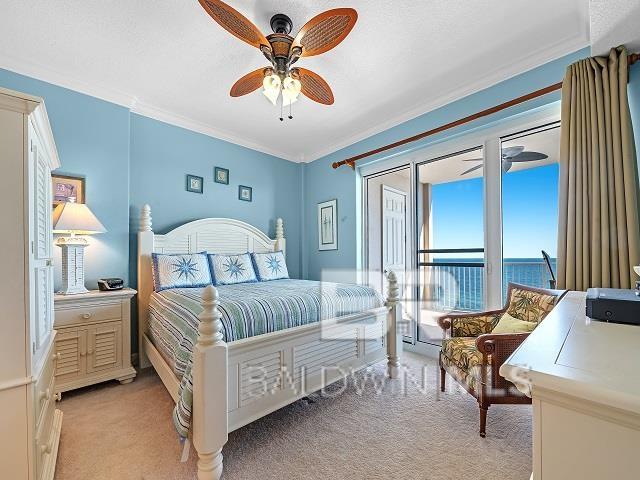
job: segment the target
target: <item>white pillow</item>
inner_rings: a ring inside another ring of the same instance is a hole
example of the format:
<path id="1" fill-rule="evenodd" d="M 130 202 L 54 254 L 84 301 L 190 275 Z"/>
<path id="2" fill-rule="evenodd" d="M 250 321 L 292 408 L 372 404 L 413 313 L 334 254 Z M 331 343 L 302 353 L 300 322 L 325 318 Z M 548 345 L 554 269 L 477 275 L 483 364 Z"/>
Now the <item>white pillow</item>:
<path id="1" fill-rule="evenodd" d="M 231 255 L 217 254 L 210 254 L 208 255 L 214 285 L 227 285 L 243 283 L 252 283 L 257 282 L 257 280 L 252 261 L 249 252 L 242 254 Z"/>
<path id="2" fill-rule="evenodd" d="M 288 279 L 289 276 L 284 255 L 282 251 L 279 251 L 271 253 L 251 253 L 257 276 L 259 281 L 267 281 L 281 279 Z"/>
<path id="3" fill-rule="evenodd" d="M 152 254 L 152 268 L 154 283 L 154 290 L 157 292 L 167 289 L 173 288 L 196 287 L 204 287 L 212 283 L 211 274 L 207 260 L 207 256 L 206 252 L 192 254 Z"/>

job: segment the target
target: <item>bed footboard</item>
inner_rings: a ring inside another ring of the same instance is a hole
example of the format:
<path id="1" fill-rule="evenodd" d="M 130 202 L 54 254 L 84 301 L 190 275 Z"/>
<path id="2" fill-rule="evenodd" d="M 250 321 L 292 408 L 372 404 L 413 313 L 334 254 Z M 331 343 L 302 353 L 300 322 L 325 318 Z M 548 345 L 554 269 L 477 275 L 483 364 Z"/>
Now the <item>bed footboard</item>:
<path id="1" fill-rule="evenodd" d="M 228 360 L 227 345 L 223 339 L 221 316 L 218 310 L 218 296 L 217 289 L 211 285 L 205 288 L 203 295 L 203 311 L 199 316 L 198 338 L 193 353 L 193 367 L 192 371 L 193 389 L 193 443 L 198 455 L 198 480 L 218 480 L 222 477 L 223 465 L 222 449 L 228 438 L 227 411 L 227 364 Z"/>
<path id="2" fill-rule="evenodd" d="M 337 319 L 328 325 L 313 324 L 236 341 L 230 344 L 224 343 L 216 290 L 212 285 L 206 288 L 203 297 L 203 311 L 200 315 L 199 335 L 193 356 L 193 443 L 198 455 L 198 480 L 220 480 L 223 469 L 222 449 L 228 438 L 228 433 L 349 375 L 354 372 L 387 358 L 387 375 L 393 379 L 399 375 L 402 337 L 397 330 L 402 314 L 397 277 L 392 272 L 388 276 L 388 297 L 384 307 Z"/>

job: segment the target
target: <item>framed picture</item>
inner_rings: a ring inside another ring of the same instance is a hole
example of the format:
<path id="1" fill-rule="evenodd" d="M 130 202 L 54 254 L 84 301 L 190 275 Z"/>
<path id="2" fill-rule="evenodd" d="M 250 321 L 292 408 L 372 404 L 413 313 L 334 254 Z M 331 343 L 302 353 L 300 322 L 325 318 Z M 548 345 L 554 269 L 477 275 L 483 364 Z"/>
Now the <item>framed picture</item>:
<path id="1" fill-rule="evenodd" d="M 186 177 L 186 191 L 190 192 L 203 194 L 203 177 L 188 174 Z"/>
<path id="2" fill-rule="evenodd" d="M 336 199 L 318 204 L 318 220 L 319 250 L 338 250 L 337 213 L 337 200 Z"/>
<path id="3" fill-rule="evenodd" d="M 243 201 L 252 202 L 252 187 L 245 186 L 241 185 L 239 185 L 238 198 Z"/>
<path id="4" fill-rule="evenodd" d="M 217 183 L 228 185 L 229 183 L 229 170 L 221 167 L 215 167 L 214 170 L 214 181 Z"/>
<path id="5" fill-rule="evenodd" d="M 57 204 L 68 202 L 85 203 L 85 179 L 81 177 L 64 175 L 52 174 L 52 194 L 54 208 Z"/>

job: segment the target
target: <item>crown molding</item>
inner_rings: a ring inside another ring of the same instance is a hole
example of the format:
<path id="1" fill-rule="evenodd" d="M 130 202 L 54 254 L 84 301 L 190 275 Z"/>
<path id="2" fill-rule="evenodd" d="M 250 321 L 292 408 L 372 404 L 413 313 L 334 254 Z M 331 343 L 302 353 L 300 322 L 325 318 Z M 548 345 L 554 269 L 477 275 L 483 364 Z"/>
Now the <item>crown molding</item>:
<path id="1" fill-rule="evenodd" d="M 97 84 L 93 83 L 88 83 L 56 70 L 39 65 L 22 58 L 17 57 L 5 52 L 0 52 L 0 67 L 18 74 L 26 76 L 58 86 L 128 108 L 135 102 L 135 97 L 126 93 Z"/>
<path id="2" fill-rule="evenodd" d="M 270 155 L 296 163 L 309 163 L 441 107 L 487 88 L 590 45 L 588 24 L 582 32 L 557 42 L 552 46 L 522 57 L 518 61 L 481 78 L 434 101 L 429 101 L 348 137 L 344 140 L 307 154 L 297 155 L 274 149 L 270 146 L 255 143 L 230 132 L 222 130 L 197 120 L 139 101 L 137 97 L 99 84 L 85 82 L 58 71 L 44 67 L 0 51 L 0 68 L 43 81 L 128 108 L 131 112 Z"/>
<path id="3" fill-rule="evenodd" d="M 296 163 L 301 163 L 300 159 L 285 152 L 278 151 L 266 146 L 249 141 L 231 133 L 213 127 L 204 123 L 139 101 L 136 96 L 129 94 L 94 83 L 88 83 L 56 70 L 45 67 L 14 56 L 5 52 L 0 52 L 0 68 L 58 86 L 124 107 L 137 114 L 151 118 L 241 146 Z"/>
<path id="4" fill-rule="evenodd" d="M 329 147 L 317 150 L 306 156 L 304 163 L 310 163 L 380 133 L 461 99 L 531 70 L 575 52 L 590 45 L 588 29 L 586 29 L 578 35 L 572 36 L 557 42 L 552 47 L 541 50 L 520 58 L 520 61 L 510 64 L 508 68 L 499 69 L 462 88 L 457 89 L 444 96 L 440 97 L 435 101 L 426 102 L 418 106 L 378 124 L 368 129 L 353 135 L 346 139 Z M 550 83 L 557 81 L 552 79 Z"/>
<path id="5" fill-rule="evenodd" d="M 132 107 L 131 112 L 166 123 L 199 133 L 273 156 L 295 163 L 301 163 L 299 159 L 284 152 L 273 149 L 260 144 L 249 141 L 232 133 L 218 129 L 199 121 L 155 107 L 151 105 L 136 101 Z"/>

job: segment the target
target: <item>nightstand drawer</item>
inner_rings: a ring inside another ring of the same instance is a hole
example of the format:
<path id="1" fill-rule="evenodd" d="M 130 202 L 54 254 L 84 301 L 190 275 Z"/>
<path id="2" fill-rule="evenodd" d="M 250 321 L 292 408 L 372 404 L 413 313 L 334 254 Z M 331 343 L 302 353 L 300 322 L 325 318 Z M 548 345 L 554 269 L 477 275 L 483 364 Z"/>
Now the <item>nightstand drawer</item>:
<path id="1" fill-rule="evenodd" d="M 81 323 L 88 323 L 101 322 L 107 320 L 118 320 L 122 318 L 122 307 L 120 302 L 115 303 L 98 305 L 94 304 L 85 306 L 64 307 L 56 308 L 55 317 L 55 328 L 70 325 L 75 325 Z"/>

